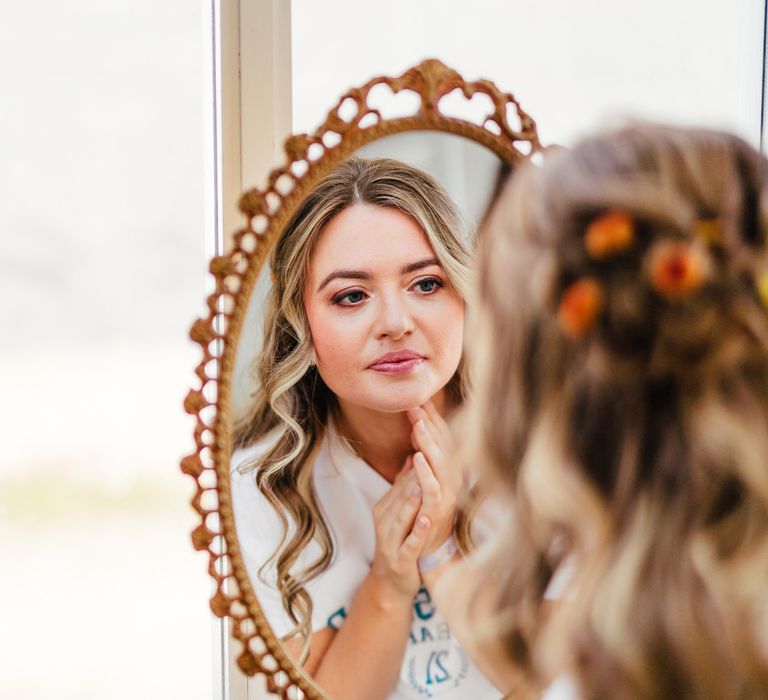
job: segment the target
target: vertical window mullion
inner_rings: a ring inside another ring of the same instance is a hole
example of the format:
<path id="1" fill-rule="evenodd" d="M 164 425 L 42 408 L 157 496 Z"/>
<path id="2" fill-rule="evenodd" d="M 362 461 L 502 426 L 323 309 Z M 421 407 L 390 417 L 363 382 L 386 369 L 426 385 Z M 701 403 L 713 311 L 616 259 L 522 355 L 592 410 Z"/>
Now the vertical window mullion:
<path id="1" fill-rule="evenodd" d="M 208 74 L 207 170 L 206 249 L 209 256 L 226 254 L 231 248 L 233 234 L 244 222 L 236 205 L 243 190 L 264 184 L 270 170 L 283 161 L 283 142 L 291 132 L 291 0 L 208 0 L 210 5 L 206 40 L 210 47 Z M 263 678 L 247 679 L 237 667 L 238 644 L 232 641 L 229 619 L 216 621 L 214 628 L 214 700 L 254 700 L 267 697 Z"/>

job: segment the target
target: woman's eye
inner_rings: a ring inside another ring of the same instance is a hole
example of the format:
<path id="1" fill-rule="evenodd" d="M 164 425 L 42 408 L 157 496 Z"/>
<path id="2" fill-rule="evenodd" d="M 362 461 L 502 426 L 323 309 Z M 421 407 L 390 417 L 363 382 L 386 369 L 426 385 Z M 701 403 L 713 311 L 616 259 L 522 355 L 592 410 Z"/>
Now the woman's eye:
<path id="1" fill-rule="evenodd" d="M 349 306 L 356 305 L 362 302 L 366 298 L 366 294 L 361 290 L 352 290 L 336 295 L 332 300 L 335 305 Z"/>
<path id="2" fill-rule="evenodd" d="M 419 291 L 426 294 L 432 293 L 443 286 L 442 281 L 436 278 L 425 278 L 415 283 L 414 287 Z"/>

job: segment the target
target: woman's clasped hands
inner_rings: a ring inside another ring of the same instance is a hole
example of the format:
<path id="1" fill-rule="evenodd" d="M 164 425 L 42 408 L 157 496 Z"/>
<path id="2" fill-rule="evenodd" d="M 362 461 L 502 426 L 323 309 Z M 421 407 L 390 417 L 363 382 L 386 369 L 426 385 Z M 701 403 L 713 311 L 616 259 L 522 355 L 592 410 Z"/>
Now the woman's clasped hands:
<path id="1" fill-rule="evenodd" d="M 407 415 L 412 425 L 411 439 L 415 452 L 409 456 L 390 489 L 374 507 L 373 513 L 376 533 L 376 550 L 371 572 L 381 581 L 385 582 L 391 593 L 412 600 L 422 583 L 418 560 L 432 553 L 452 535 L 455 517 L 456 496 L 461 483 L 461 476 L 448 465 L 452 447 L 452 437 L 448 426 L 432 402 L 429 401 L 421 406 L 408 410 Z"/>

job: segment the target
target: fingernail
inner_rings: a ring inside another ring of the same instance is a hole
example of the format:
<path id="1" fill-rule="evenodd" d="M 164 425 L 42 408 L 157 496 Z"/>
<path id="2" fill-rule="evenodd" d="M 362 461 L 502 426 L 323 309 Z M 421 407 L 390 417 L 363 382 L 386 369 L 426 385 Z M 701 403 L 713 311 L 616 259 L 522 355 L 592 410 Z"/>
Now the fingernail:
<path id="1" fill-rule="evenodd" d="M 428 527 L 429 523 L 428 517 L 424 516 L 419 516 L 418 521 L 419 527 L 424 528 Z"/>
<path id="2" fill-rule="evenodd" d="M 413 458 L 414 464 L 418 463 L 419 465 L 423 466 L 427 463 L 422 453 L 420 451 L 415 453 Z"/>
<path id="3" fill-rule="evenodd" d="M 415 425 L 417 432 L 422 433 L 426 433 L 426 428 L 425 424 L 423 420 L 419 420 Z"/>
<path id="4" fill-rule="evenodd" d="M 415 485 L 412 490 L 412 496 L 416 498 L 420 497 L 421 495 L 421 489 L 419 485 Z"/>

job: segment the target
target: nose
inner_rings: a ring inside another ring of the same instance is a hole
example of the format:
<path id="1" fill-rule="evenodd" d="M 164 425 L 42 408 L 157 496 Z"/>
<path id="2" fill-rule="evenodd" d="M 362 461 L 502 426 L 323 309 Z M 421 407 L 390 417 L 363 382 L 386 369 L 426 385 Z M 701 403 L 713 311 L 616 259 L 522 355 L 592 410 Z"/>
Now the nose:
<path id="1" fill-rule="evenodd" d="M 375 335 L 378 340 L 386 338 L 397 340 L 412 333 L 415 326 L 413 315 L 407 301 L 399 291 L 387 294 L 381 294 L 379 300 L 379 311 L 376 321 Z"/>

